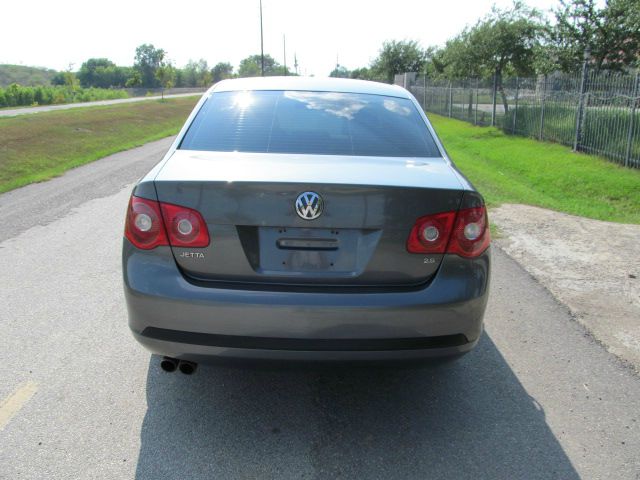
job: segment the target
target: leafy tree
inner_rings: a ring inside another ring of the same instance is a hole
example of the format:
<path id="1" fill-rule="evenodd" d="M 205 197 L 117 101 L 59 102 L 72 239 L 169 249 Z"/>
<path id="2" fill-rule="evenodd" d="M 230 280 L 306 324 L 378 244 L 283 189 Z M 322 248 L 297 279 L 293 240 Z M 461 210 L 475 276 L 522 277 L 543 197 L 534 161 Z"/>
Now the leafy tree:
<path id="1" fill-rule="evenodd" d="M 130 76 L 128 78 L 125 83 L 125 86 L 133 88 L 134 87 L 138 87 L 142 86 L 142 77 L 140 73 L 137 69 L 133 69 Z"/>
<path id="2" fill-rule="evenodd" d="M 459 34 L 446 42 L 444 48 L 435 52 L 430 59 L 426 66 L 426 71 L 430 72 L 436 76 L 443 76 L 447 78 L 480 77 L 492 74 L 493 72 L 488 73 L 486 67 L 478 56 L 478 46 L 473 43 L 471 29 L 465 29 Z"/>
<path id="3" fill-rule="evenodd" d="M 231 78 L 233 77 L 233 67 L 230 63 L 226 62 L 218 62 L 211 70 L 211 74 L 213 83 L 216 83 L 224 79 Z"/>
<path id="4" fill-rule="evenodd" d="M 418 72 L 423 70 L 426 60 L 426 56 L 425 52 L 415 40 L 406 40 L 400 41 L 392 40 L 384 43 L 377 57 L 371 64 L 371 70 L 372 76 L 389 83 L 393 83 L 395 74 L 407 72 Z"/>
<path id="5" fill-rule="evenodd" d="M 500 93 L 505 111 L 508 112 L 508 103 L 502 80 L 504 73 L 524 76 L 533 74 L 537 49 L 543 27 L 541 17 L 538 11 L 529 8 L 520 2 L 515 2 L 512 8 L 502 10 L 494 7 L 491 13 L 479 21 L 472 27 L 466 29 L 448 42 L 442 51 L 434 54 L 432 62 L 435 69 L 439 69 L 444 75 L 450 78 L 471 76 L 484 77 L 495 76 L 497 88 Z"/>
<path id="6" fill-rule="evenodd" d="M 179 68 L 175 68 L 175 82 L 174 86 L 177 87 L 184 87 L 186 86 L 184 80 L 184 74 L 183 70 Z"/>
<path id="7" fill-rule="evenodd" d="M 162 62 L 160 66 L 156 70 L 155 75 L 156 79 L 159 83 L 162 88 L 162 99 L 164 99 L 164 90 L 169 89 L 173 87 L 175 83 L 176 74 L 176 70 L 170 62 Z"/>
<path id="8" fill-rule="evenodd" d="M 70 64 L 67 70 L 63 72 L 64 85 L 68 87 L 73 90 L 78 89 L 79 87 L 79 83 L 78 79 L 76 75 L 72 70 L 73 66 L 74 65 Z"/>
<path id="9" fill-rule="evenodd" d="M 239 77 L 253 77 L 261 75 L 261 54 L 252 55 L 242 60 L 239 65 L 238 72 Z M 276 61 L 268 54 L 264 56 L 264 67 L 265 75 L 272 71 Z"/>
<path id="10" fill-rule="evenodd" d="M 205 87 L 211 85 L 212 76 L 207 61 L 203 59 L 196 61 L 190 60 L 182 70 L 182 82 L 184 86 L 193 87 Z"/>
<path id="11" fill-rule="evenodd" d="M 152 44 L 143 44 L 136 48 L 134 67 L 139 73 L 141 85 L 145 87 L 155 87 L 159 85 L 159 83 L 155 75 L 157 70 L 161 65 L 165 58 L 166 52 L 162 49 L 155 48 Z"/>
<path id="12" fill-rule="evenodd" d="M 51 84 L 56 86 L 65 85 L 66 81 L 65 80 L 65 72 L 57 72 L 53 77 L 51 80 Z"/>
<path id="13" fill-rule="evenodd" d="M 109 87 L 113 83 L 105 79 L 105 72 L 116 66 L 113 62 L 105 58 L 91 58 L 83 63 L 80 68 L 77 75 L 80 82 L 81 86 L 86 87 Z"/>
<path id="14" fill-rule="evenodd" d="M 111 61 L 105 58 L 92 58 L 83 63 L 77 74 L 80 84 L 84 87 L 98 87 L 96 88 L 124 87 L 127 81 L 132 74 L 132 69 L 129 67 L 121 67 L 117 66 Z"/>
<path id="15" fill-rule="evenodd" d="M 112 68 L 112 75 L 111 73 L 112 82 L 111 86 L 120 88 L 125 87 L 128 80 L 133 76 L 135 71 L 133 67 L 125 66 L 117 66 Z"/>
<path id="16" fill-rule="evenodd" d="M 336 68 L 331 72 L 329 76 L 331 77 L 342 78 L 350 78 L 350 74 L 349 70 L 345 67 L 340 65 L 336 65 Z"/>
<path id="17" fill-rule="evenodd" d="M 552 65 L 565 71 L 576 71 L 582 63 L 584 52 L 588 50 L 594 67 L 598 70 L 603 69 L 613 69 L 620 70 L 637 62 L 640 54 L 640 0 L 609 0 L 603 8 L 599 8 L 595 0 L 561 0 L 561 6 L 554 11 L 556 21 L 554 26 L 548 29 L 548 44 L 545 50 L 545 56 L 552 61 Z"/>
<path id="18" fill-rule="evenodd" d="M 373 80 L 373 75 L 370 69 L 366 67 L 360 67 L 362 68 L 358 68 L 351 71 L 349 77 L 353 79 Z"/>
<path id="19" fill-rule="evenodd" d="M 261 75 L 261 57 L 259 53 L 255 55 L 252 55 L 242 60 L 239 65 L 238 74 L 239 77 L 253 77 Z M 277 62 L 274 58 L 267 54 L 264 54 L 264 72 L 265 76 L 285 75 L 285 68 Z M 286 74 L 291 75 L 291 71 L 287 67 Z"/>

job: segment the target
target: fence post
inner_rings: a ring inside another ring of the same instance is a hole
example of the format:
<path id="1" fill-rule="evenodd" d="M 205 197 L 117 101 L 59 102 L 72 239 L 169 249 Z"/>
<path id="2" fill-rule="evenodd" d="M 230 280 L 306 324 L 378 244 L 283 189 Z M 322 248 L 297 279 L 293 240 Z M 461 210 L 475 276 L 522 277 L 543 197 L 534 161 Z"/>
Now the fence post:
<path id="1" fill-rule="evenodd" d="M 450 80 L 449 84 L 448 111 L 448 117 L 452 117 L 452 83 Z"/>
<path id="2" fill-rule="evenodd" d="M 497 90 L 497 75 L 495 72 L 493 78 L 492 107 L 491 126 L 495 126 L 496 124 L 496 112 Z"/>
<path id="3" fill-rule="evenodd" d="M 636 105 L 638 102 L 638 98 L 640 94 L 639 89 L 639 79 L 640 71 L 636 71 L 633 90 L 631 99 L 632 103 L 631 108 L 631 115 L 629 125 L 625 155 L 625 159 L 624 163 L 625 167 L 628 167 L 630 162 L 631 156 L 631 150 L 633 138 L 636 110 Z"/>
<path id="4" fill-rule="evenodd" d="M 584 110 L 585 95 L 587 87 L 588 73 L 588 62 L 590 55 L 590 50 L 588 46 L 584 52 L 584 56 L 580 87 L 580 93 L 578 107 L 576 117 L 575 135 L 574 140 L 573 151 L 577 151 L 580 145 L 582 135 L 582 131 Z"/>
<path id="5" fill-rule="evenodd" d="M 516 76 L 516 89 L 514 103 L 514 110 L 512 128 L 512 134 L 516 132 L 517 122 L 518 103 L 519 91 L 519 77 Z"/>
<path id="6" fill-rule="evenodd" d="M 542 141 L 543 139 L 543 134 L 545 115 L 546 92 L 547 90 L 547 74 L 544 74 L 543 85 L 543 89 L 541 103 L 541 115 L 540 119 L 539 140 Z"/>
<path id="7" fill-rule="evenodd" d="M 480 79 L 476 78 L 476 95 L 475 108 L 474 125 L 478 125 L 478 112 L 479 92 L 479 80 Z"/>
<path id="8" fill-rule="evenodd" d="M 427 108 L 426 107 L 426 72 L 424 73 L 423 82 L 423 109 L 425 112 Z"/>
<path id="9" fill-rule="evenodd" d="M 466 79 L 464 79 L 462 80 L 461 95 L 461 116 L 464 120 L 465 104 L 466 103 L 464 98 L 465 96 L 465 85 Z"/>

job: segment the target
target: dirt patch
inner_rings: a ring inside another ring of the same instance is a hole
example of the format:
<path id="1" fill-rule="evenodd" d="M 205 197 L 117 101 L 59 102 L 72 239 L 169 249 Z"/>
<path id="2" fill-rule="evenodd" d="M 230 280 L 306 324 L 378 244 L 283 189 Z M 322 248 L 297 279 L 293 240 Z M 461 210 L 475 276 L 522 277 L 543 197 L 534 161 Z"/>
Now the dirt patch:
<path id="1" fill-rule="evenodd" d="M 619 224 L 578 217 L 536 207 L 522 205 L 506 204 L 490 211 L 490 218 L 498 227 L 501 237 L 494 241 L 555 295 L 555 297 L 567 306 L 581 323 L 614 354 L 629 362 L 640 372 L 640 225 Z"/>

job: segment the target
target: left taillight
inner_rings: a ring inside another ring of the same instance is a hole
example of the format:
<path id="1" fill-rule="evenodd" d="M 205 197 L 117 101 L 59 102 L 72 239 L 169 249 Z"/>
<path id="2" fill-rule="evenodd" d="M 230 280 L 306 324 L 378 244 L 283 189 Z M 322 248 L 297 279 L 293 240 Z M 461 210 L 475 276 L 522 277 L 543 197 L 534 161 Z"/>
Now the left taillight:
<path id="1" fill-rule="evenodd" d="M 180 206 L 161 202 L 160 205 L 171 246 L 176 247 L 205 247 L 209 245 L 209 236 L 206 224 L 200 213 L 195 210 Z"/>
<path id="2" fill-rule="evenodd" d="M 142 249 L 152 249 L 158 246 L 169 244 L 160 209 L 160 203 L 155 201 L 133 196 L 131 196 L 128 208 L 125 225 L 125 237 L 136 247 Z"/>
<path id="3" fill-rule="evenodd" d="M 137 248 L 148 250 L 158 246 L 191 247 L 206 247 L 209 243 L 209 236 L 206 224 L 199 212 L 190 208 L 169 204 L 132 196 L 129 203 L 125 225 L 125 236 Z"/>

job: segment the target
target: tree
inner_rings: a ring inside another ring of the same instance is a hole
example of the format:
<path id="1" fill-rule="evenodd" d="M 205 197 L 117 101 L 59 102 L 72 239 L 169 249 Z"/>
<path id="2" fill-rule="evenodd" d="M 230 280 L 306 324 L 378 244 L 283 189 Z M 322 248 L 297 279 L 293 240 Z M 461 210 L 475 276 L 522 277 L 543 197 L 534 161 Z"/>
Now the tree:
<path id="1" fill-rule="evenodd" d="M 136 48 L 136 51 L 134 63 L 134 68 L 139 72 L 141 85 L 145 87 L 155 87 L 159 85 L 156 75 L 156 71 L 161 65 L 165 58 L 166 52 L 162 49 L 157 49 L 151 44 L 143 44 Z"/>
<path id="2" fill-rule="evenodd" d="M 373 79 L 373 75 L 369 68 L 365 67 L 361 67 L 353 70 L 350 73 L 350 78 L 355 79 L 371 80 Z"/>
<path id="3" fill-rule="evenodd" d="M 213 83 L 216 83 L 222 80 L 234 77 L 233 76 L 233 67 L 230 63 L 226 62 L 218 62 L 211 70 L 211 74 Z"/>
<path id="4" fill-rule="evenodd" d="M 65 72 L 58 72 L 52 77 L 51 82 L 52 83 L 50 84 L 59 86 L 60 85 L 65 85 L 66 81 L 65 76 Z"/>
<path id="5" fill-rule="evenodd" d="M 350 74 L 349 70 L 345 67 L 340 65 L 336 65 L 336 68 L 331 72 L 329 76 L 331 77 L 342 78 L 350 78 Z"/>
<path id="6" fill-rule="evenodd" d="M 105 58 L 90 58 L 82 64 L 77 75 L 82 87 L 100 87 L 105 88 L 112 85 L 111 79 L 105 78 L 106 77 L 105 73 L 109 71 L 112 67 L 116 67 L 115 63 Z"/>
<path id="7" fill-rule="evenodd" d="M 212 76 L 207 61 L 203 59 L 197 60 L 199 61 L 190 60 L 182 70 L 182 81 L 184 86 L 195 87 L 205 87 L 211 85 Z"/>
<path id="8" fill-rule="evenodd" d="M 255 55 L 252 55 L 242 60 L 239 65 L 238 74 L 239 77 L 253 77 L 261 75 L 261 57 L 260 53 Z M 277 62 L 274 58 L 267 54 L 264 54 L 264 72 L 265 76 L 284 75 L 285 71 L 284 67 Z M 291 76 L 291 73 L 287 67 L 286 74 Z"/>
<path id="9" fill-rule="evenodd" d="M 164 99 L 164 90 L 172 88 L 174 86 L 176 75 L 176 70 L 170 62 L 162 62 L 160 66 L 156 70 L 155 75 L 156 79 L 162 87 L 162 99 Z"/>
<path id="10" fill-rule="evenodd" d="M 554 11 L 556 23 L 548 29 L 548 44 L 546 50 L 546 56 L 553 61 L 554 66 L 565 71 L 574 71 L 580 68 L 585 50 L 589 52 L 592 64 L 596 70 L 607 69 L 622 70 L 638 61 L 640 50 L 640 0 L 609 0 L 603 8 L 598 8 L 595 0 L 561 0 L 561 6 Z"/>
<path id="11" fill-rule="evenodd" d="M 392 40 L 384 43 L 377 57 L 371 64 L 371 69 L 373 76 L 389 83 L 393 83 L 395 74 L 407 72 L 419 72 L 423 70 L 426 60 L 426 56 L 425 52 L 415 40 L 406 40 L 400 41 Z"/>
<path id="12" fill-rule="evenodd" d="M 52 85 L 63 85 L 75 89 L 79 86 L 79 82 L 77 77 L 73 70 L 73 64 L 69 64 L 68 68 L 65 71 L 59 72 L 53 77 L 51 81 Z"/>
<path id="13" fill-rule="evenodd" d="M 105 58 L 91 58 L 83 63 L 77 74 L 80 84 L 84 87 L 92 87 L 105 88 L 116 87 L 120 88 L 125 86 L 127 81 L 132 76 L 132 69 L 129 67 L 121 67 L 117 66 L 111 61 Z"/>
<path id="14" fill-rule="evenodd" d="M 133 69 L 132 73 L 126 81 L 125 86 L 131 88 L 138 87 L 142 86 L 142 77 L 139 71 L 135 69 Z"/>
<path id="15" fill-rule="evenodd" d="M 479 46 L 473 43 L 474 39 L 470 29 L 466 29 L 453 38 L 447 41 L 444 48 L 435 52 L 426 66 L 426 70 L 431 72 L 438 76 L 443 76 L 447 78 L 481 77 L 492 74 L 494 72 L 488 72 L 484 62 L 478 56 L 478 52 Z"/>
<path id="16" fill-rule="evenodd" d="M 534 74 L 534 70 L 536 50 L 543 27 L 541 17 L 537 10 L 526 7 L 523 3 L 515 2 L 512 8 L 502 10 L 494 7 L 491 13 L 476 23 L 473 27 L 466 29 L 447 43 L 443 51 L 434 55 L 434 65 L 438 64 L 444 74 L 450 78 L 471 76 L 494 77 L 497 89 L 500 92 L 505 113 L 508 111 L 508 103 L 502 81 L 503 75 L 507 73 L 522 76 Z"/>
<path id="17" fill-rule="evenodd" d="M 253 77 L 261 75 L 261 55 L 257 54 L 258 55 L 252 55 L 241 60 L 238 70 L 239 77 Z M 272 71 L 276 61 L 268 54 L 264 56 L 264 72 L 266 76 Z"/>

